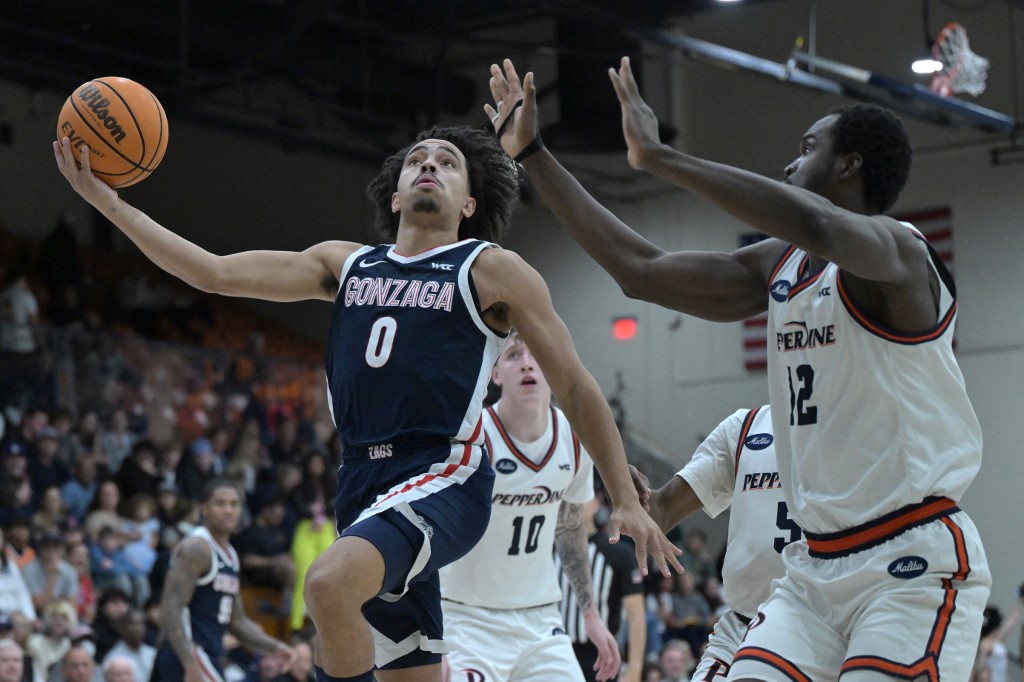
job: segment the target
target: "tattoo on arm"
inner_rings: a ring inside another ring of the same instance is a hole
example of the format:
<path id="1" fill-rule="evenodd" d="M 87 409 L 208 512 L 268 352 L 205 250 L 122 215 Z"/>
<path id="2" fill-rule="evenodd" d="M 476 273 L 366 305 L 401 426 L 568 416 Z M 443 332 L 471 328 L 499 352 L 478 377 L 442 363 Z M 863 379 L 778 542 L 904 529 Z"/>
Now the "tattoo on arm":
<path id="1" fill-rule="evenodd" d="M 230 623 L 228 629 L 243 645 L 252 650 L 266 652 L 271 652 L 278 648 L 282 643 L 266 634 L 260 626 L 245 614 L 241 596 L 236 594 L 234 599 Z"/>
<path id="2" fill-rule="evenodd" d="M 580 612 L 584 611 L 595 604 L 586 533 L 583 523 L 583 504 L 563 502 L 560 506 L 555 531 L 555 547 L 561 562 L 562 568 L 568 579 L 576 596 Z"/>
<path id="3" fill-rule="evenodd" d="M 161 617 L 165 639 L 170 645 L 182 664 L 187 667 L 193 660 L 192 644 L 186 634 L 186 626 L 184 620 L 184 610 L 191 600 L 198 580 L 210 569 L 212 554 L 206 542 L 198 538 L 190 538 L 181 542 L 173 554 L 164 586 L 161 604 Z"/>

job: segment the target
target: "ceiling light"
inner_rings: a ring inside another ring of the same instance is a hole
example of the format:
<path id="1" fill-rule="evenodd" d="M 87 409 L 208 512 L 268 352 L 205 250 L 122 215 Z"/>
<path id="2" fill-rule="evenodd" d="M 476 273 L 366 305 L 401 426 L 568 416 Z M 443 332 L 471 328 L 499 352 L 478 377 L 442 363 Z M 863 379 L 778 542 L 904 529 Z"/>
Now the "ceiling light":
<path id="1" fill-rule="evenodd" d="M 934 59 L 930 53 L 914 61 L 911 66 L 913 72 L 920 74 L 931 74 L 942 70 L 943 66 L 942 62 Z"/>

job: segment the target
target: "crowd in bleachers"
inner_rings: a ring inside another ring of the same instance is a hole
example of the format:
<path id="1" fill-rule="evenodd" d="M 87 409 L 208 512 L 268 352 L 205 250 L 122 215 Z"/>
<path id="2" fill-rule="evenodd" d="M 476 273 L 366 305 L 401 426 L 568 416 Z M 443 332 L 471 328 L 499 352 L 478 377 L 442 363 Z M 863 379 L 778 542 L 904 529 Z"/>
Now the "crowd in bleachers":
<path id="1" fill-rule="evenodd" d="M 101 250 L 79 248 L 72 226 L 64 219 L 43 242 L 0 233 L 0 548 L 0 679 L 7 681 L 4 663 L 17 650 L 23 658 L 20 679 L 35 682 L 85 679 L 148 680 L 159 638 L 159 600 L 172 548 L 199 522 L 199 494 L 206 480 L 222 475 L 237 481 L 248 494 L 242 529 L 234 540 L 241 558 L 248 613 L 273 634 L 293 640 L 300 663 L 284 674 L 276 658 L 257 659 L 235 645 L 229 670 L 235 680 L 310 679 L 309 632 L 300 590 L 293 589 L 309 564 L 335 537 L 333 518 L 334 475 L 340 459 L 323 396 L 322 364 L 316 345 L 259 319 L 239 304 L 183 291 L 140 259 Z"/>

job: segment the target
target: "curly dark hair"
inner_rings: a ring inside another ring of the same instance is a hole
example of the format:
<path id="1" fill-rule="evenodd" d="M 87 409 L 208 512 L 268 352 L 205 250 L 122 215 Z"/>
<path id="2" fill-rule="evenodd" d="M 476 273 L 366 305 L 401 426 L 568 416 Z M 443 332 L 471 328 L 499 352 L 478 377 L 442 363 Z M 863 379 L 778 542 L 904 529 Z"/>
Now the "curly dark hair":
<path id="1" fill-rule="evenodd" d="M 856 104 L 836 108 L 829 113 L 839 115 L 832 129 L 833 150 L 838 154 L 856 152 L 863 158 L 862 173 L 864 180 L 864 198 L 868 209 L 876 213 L 882 213 L 891 208 L 908 179 L 912 158 L 912 151 L 908 135 L 900 119 L 890 110 L 873 104 Z"/>
<path id="2" fill-rule="evenodd" d="M 378 174 L 368 185 L 367 194 L 375 209 L 375 226 L 387 239 L 394 240 L 397 235 L 400 215 L 391 211 L 391 198 L 396 189 L 405 157 L 414 145 L 426 139 L 439 139 L 453 143 L 466 157 L 470 196 L 476 199 L 476 210 L 472 216 L 461 221 L 458 234 L 459 239 L 476 238 L 488 241 L 497 241 L 510 220 L 512 210 L 519 197 L 519 179 L 516 166 L 490 132 L 466 126 L 450 127 L 435 126 L 418 134 L 414 141 L 387 159 Z"/>

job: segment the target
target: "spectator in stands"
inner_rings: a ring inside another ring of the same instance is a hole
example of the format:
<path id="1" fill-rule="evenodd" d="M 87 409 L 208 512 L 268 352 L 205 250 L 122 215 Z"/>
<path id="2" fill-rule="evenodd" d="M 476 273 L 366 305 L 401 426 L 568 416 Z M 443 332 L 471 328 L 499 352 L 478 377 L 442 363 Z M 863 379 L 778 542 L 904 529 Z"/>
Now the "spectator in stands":
<path id="1" fill-rule="evenodd" d="M 28 653 L 28 637 L 32 634 L 33 622 L 18 613 L 8 616 L 11 623 L 9 628 L 5 622 L 0 622 L 0 637 L 13 640 L 20 646 L 23 652 L 23 682 L 35 682 L 42 679 L 42 674 L 37 674 L 38 667 Z"/>
<path id="2" fill-rule="evenodd" d="M 70 632 L 78 623 L 74 607 L 70 601 L 60 599 L 50 602 L 43 611 L 43 627 L 41 632 L 30 635 L 28 639 L 28 650 L 39 670 L 45 673 L 53 666 L 58 663 L 71 647 Z"/>
<path id="3" fill-rule="evenodd" d="M 124 658 L 120 657 L 106 660 L 102 666 L 103 678 L 103 682 L 146 682 L 147 678 L 138 677 L 135 669 L 130 661 Z"/>
<path id="4" fill-rule="evenodd" d="M 7 638 L 0 639 L 0 682 L 22 682 L 24 670 L 24 650 L 12 639 Z M 6 614 L 0 613 L 0 619 L 4 620 L 9 624 L 11 619 Z"/>
<path id="5" fill-rule="evenodd" d="M 122 409 L 117 409 L 111 414 L 107 428 L 103 431 L 101 441 L 101 448 L 105 456 L 108 469 L 112 474 L 119 471 L 123 463 L 130 453 L 138 437 L 128 429 L 129 423 L 127 413 Z"/>
<path id="6" fill-rule="evenodd" d="M 95 635 L 95 657 L 101 661 L 120 638 L 118 624 L 131 608 L 131 600 L 129 595 L 124 591 L 118 588 L 109 588 L 102 591 L 99 598 L 96 617 L 93 623 L 93 628 Z"/>
<path id="7" fill-rule="evenodd" d="M 73 476 L 62 485 L 60 491 L 70 517 L 79 524 L 83 524 L 97 489 L 95 463 L 92 457 L 84 456 L 76 460 L 73 467 Z"/>
<path id="8" fill-rule="evenodd" d="M 278 656 L 262 654 L 257 656 L 254 662 L 244 680 L 244 682 L 275 682 L 283 672 L 284 663 Z"/>
<path id="9" fill-rule="evenodd" d="M 124 537 L 122 531 L 105 525 L 100 529 L 97 541 L 90 544 L 90 558 L 95 586 L 102 591 L 114 586 L 130 595 L 134 594 L 134 588 L 129 563 L 124 551 Z"/>
<path id="10" fill-rule="evenodd" d="M 31 620 L 36 620 L 36 612 L 30 592 L 17 565 L 8 555 L 6 550 L 3 532 L 0 530 L 0 614 L 20 614 Z"/>
<path id="11" fill-rule="evenodd" d="M 161 607 L 161 593 L 154 592 L 146 603 L 143 610 L 145 621 L 145 629 L 144 642 L 149 645 L 156 647 L 160 640 L 162 632 Z"/>
<path id="12" fill-rule="evenodd" d="M 80 413 L 76 434 L 79 443 L 84 450 L 89 453 L 96 453 L 99 449 L 102 441 L 101 434 L 101 424 L 97 410 L 87 407 Z"/>
<path id="13" fill-rule="evenodd" d="M 0 279 L 0 377 L 0 405 L 13 405 L 23 409 L 33 400 L 42 397 L 41 383 L 44 378 L 43 340 L 38 327 L 41 321 L 38 302 L 28 281 L 26 264 L 20 261 L 12 264 Z"/>
<path id="14" fill-rule="evenodd" d="M 148 577 L 156 561 L 160 532 L 160 523 L 156 516 L 156 503 L 153 497 L 147 494 L 137 494 L 128 501 L 127 508 L 128 517 L 122 529 L 126 540 L 123 550 L 129 568 L 128 572 L 132 580 L 136 606 L 141 606 L 148 598 L 150 591 Z"/>
<path id="15" fill-rule="evenodd" d="M 161 532 L 161 544 L 168 552 L 174 548 L 180 540 L 191 533 L 198 526 L 200 519 L 201 509 L 197 501 L 191 498 L 179 497 L 172 518 L 172 523 L 164 527 Z"/>
<path id="16" fill-rule="evenodd" d="M 23 575 L 30 592 L 37 612 L 43 612 L 51 603 L 63 600 L 73 604 L 77 602 L 78 590 L 78 578 L 75 570 L 63 557 L 64 546 L 63 537 L 59 535 L 46 535 L 38 542 L 38 558 L 24 568 Z"/>
<path id="17" fill-rule="evenodd" d="M 316 678 L 313 670 L 313 662 L 312 649 L 310 644 L 301 641 L 294 644 L 295 657 L 290 668 L 287 672 L 283 672 L 276 678 L 274 682 L 316 682 Z"/>
<path id="18" fill-rule="evenodd" d="M 217 476 L 214 466 L 215 455 L 213 445 L 208 438 L 197 438 L 192 443 L 189 449 L 189 456 L 183 458 L 178 470 L 177 481 L 178 488 L 183 496 L 196 500 L 200 499 L 202 491 L 206 483 Z"/>
<path id="19" fill-rule="evenodd" d="M 84 542 L 68 543 L 65 535 L 65 549 L 69 563 L 75 570 L 78 576 L 78 596 L 75 606 L 80 621 L 89 623 L 93 622 L 96 612 L 96 590 L 92 580 L 89 547 Z"/>
<path id="20" fill-rule="evenodd" d="M 117 624 L 120 638 L 102 659 L 104 669 L 111 660 L 124 659 L 130 662 L 136 680 L 149 681 L 156 657 L 156 649 L 144 642 L 146 629 L 145 618 L 142 612 L 136 609 L 130 609 Z"/>
<path id="21" fill-rule="evenodd" d="M 704 582 L 700 590 L 708 604 L 711 615 L 707 624 L 709 632 L 713 629 L 720 616 L 728 610 L 728 606 L 724 603 L 724 596 L 721 581 L 717 575 L 709 575 Z"/>
<path id="22" fill-rule="evenodd" d="M 87 648 L 83 646 L 74 646 L 68 650 L 64 656 L 61 668 L 62 677 L 58 682 L 95 682 L 94 678 L 96 666 L 94 661 Z"/>
<path id="23" fill-rule="evenodd" d="M 298 422 L 294 416 L 288 415 L 282 417 L 278 423 L 274 441 L 269 448 L 271 459 L 276 463 L 287 463 L 298 464 L 301 458 L 301 448 L 297 438 L 298 432 Z"/>
<path id="24" fill-rule="evenodd" d="M 645 607 L 648 637 L 644 660 L 651 661 L 656 661 L 664 643 L 666 625 L 672 614 L 673 606 L 673 596 L 675 592 L 675 580 L 673 576 L 666 576 L 652 571 L 648 576 L 648 583 L 654 585 L 645 596 Z"/>
<path id="25" fill-rule="evenodd" d="M 7 478 L 0 485 L 0 524 L 10 524 L 16 521 L 24 524 L 26 531 L 26 538 L 31 538 L 30 523 L 33 508 L 32 489 L 30 481 L 26 478 Z M 21 566 L 28 562 L 19 559 L 17 563 Z"/>
<path id="26" fill-rule="evenodd" d="M 64 408 L 57 408 L 51 412 L 49 420 L 50 425 L 57 430 L 58 449 L 57 454 L 59 459 L 69 465 L 77 461 L 84 452 L 73 429 L 74 425 L 74 420 L 70 411 Z"/>
<path id="27" fill-rule="evenodd" d="M 254 492 L 259 470 L 269 463 L 269 457 L 261 441 L 259 425 L 255 420 L 250 419 L 245 421 L 233 448 L 225 470 L 226 476 L 235 481 L 250 495 Z"/>
<path id="28" fill-rule="evenodd" d="M 31 537 L 29 522 L 28 518 L 24 516 L 16 516 L 3 524 L 3 534 L 6 540 L 5 554 L 23 573 L 25 567 L 36 560 L 37 553 L 30 543 Z"/>
<path id="29" fill-rule="evenodd" d="M 696 588 L 694 576 L 687 571 L 676 575 L 676 591 L 673 595 L 673 607 L 666 623 L 664 636 L 666 640 L 681 639 L 689 643 L 694 656 L 698 658 L 708 635 L 707 623 L 711 615 L 710 609 L 705 598 Z"/>
<path id="30" fill-rule="evenodd" d="M 645 663 L 641 678 L 642 682 L 664 682 L 664 677 L 659 667 L 655 664 Z"/>
<path id="31" fill-rule="evenodd" d="M 226 427 L 215 427 L 208 431 L 207 436 L 210 441 L 214 456 L 214 462 L 213 466 L 214 470 L 218 476 L 223 476 L 227 468 L 229 457 L 229 448 L 233 440 L 231 433 Z"/>
<path id="32" fill-rule="evenodd" d="M 177 491 L 177 474 L 182 458 L 183 447 L 179 441 L 175 440 L 171 440 L 163 445 L 158 458 L 158 489 L 160 485 L 172 486 Z"/>
<path id="33" fill-rule="evenodd" d="M 320 500 L 328 505 L 332 505 L 335 497 L 336 487 L 336 472 L 328 469 L 326 455 L 322 452 L 315 450 L 305 456 L 302 462 L 302 481 L 292 493 L 292 508 L 300 509 L 314 500 Z"/>
<path id="34" fill-rule="evenodd" d="M 133 445 L 129 456 L 122 464 L 115 477 L 123 499 L 130 499 L 138 495 L 154 495 L 159 482 L 160 475 L 157 465 L 157 452 L 156 447 L 150 440 L 140 440 Z"/>
<path id="35" fill-rule="evenodd" d="M 707 548 L 707 537 L 705 532 L 699 528 L 691 528 L 686 532 L 683 550 L 680 560 L 686 572 L 692 575 L 694 586 L 701 586 L 709 575 L 715 575 L 714 560 L 710 555 Z"/>
<path id="36" fill-rule="evenodd" d="M 285 501 L 278 497 L 272 499 L 263 505 L 252 524 L 242 531 L 233 543 L 239 555 L 243 580 L 252 584 L 276 587 L 283 591 L 282 603 L 290 605 L 292 593 L 295 583 L 295 565 L 291 553 L 291 537 L 288 530 L 283 524 L 285 516 Z"/>
<path id="37" fill-rule="evenodd" d="M 10 419 L 10 426 L 5 430 L 4 442 L 16 442 L 21 445 L 27 457 L 32 445 L 37 439 L 41 431 L 49 425 L 49 414 L 44 408 L 38 405 L 34 405 L 23 411 L 17 411 L 13 417 L 8 410 L 7 414 Z"/>
<path id="38" fill-rule="evenodd" d="M 86 517 L 83 527 L 88 542 L 94 542 L 98 540 L 101 529 L 105 527 L 112 528 L 119 531 L 124 525 L 125 520 L 118 511 L 121 501 L 120 489 L 114 481 L 108 480 L 100 484 L 98 488 L 89 512 Z"/>
<path id="39" fill-rule="evenodd" d="M 40 538 L 46 535 L 60 535 L 66 526 L 68 518 L 63 497 L 60 488 L 53 485 L 44 489 L 38 500 L 38 508 L 32 519 L 32 526 L 31 530 L 33 537 Z"/>
<path id="40" fill-rule="evenodd" d="M 41 491 L 54 486 L 59 489 L 70 476 L 67 464 L 58 458 L 60 432 L 52 426 L 46 426 L 40 430 L 30 448 L 33 456 L 29 458 L 28 474 L 35 491 Z"/>
<path id="41" fill-rule="evenodd" d="M 293 536 L 291 552 L 295 568 L 295 585 L 302 585 L 309 567 L 315 559 L 333 543 L 337 537 L 337 532 L 333 518 L 327 515 L 327 507 L 320 501 L 315 501 L 307 507 L 308 516 L 298 523 Z M 292 597 L 290 624 L 293 631 L 301 630 L 305 624 L 307 613 L 302 590 L 295 590 Z"/>
<path id="42" fill-rule="evenodd" d="M 659 665 L 662 675 L 663 682 L 688 682 L 695 669 L 696 660 L 693 654 L 691 646 L 686 642 L 678 639 L 673 639 L 666 642 L 659 658 Z"/>

